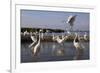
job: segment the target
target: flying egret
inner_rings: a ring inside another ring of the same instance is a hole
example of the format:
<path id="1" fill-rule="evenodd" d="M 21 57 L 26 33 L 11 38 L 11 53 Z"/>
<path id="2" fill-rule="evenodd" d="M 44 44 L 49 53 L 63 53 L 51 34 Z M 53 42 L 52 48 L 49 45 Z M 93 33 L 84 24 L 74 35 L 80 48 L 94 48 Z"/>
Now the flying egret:
<path id="1" fill-rule="evenodd" d="M 73 42 L 74 46 L 76 49 L 76 57 L 75 55 L 74 59 L 80 59 L 82 57 L 84 49 L 84 47 L 81 42 L 80 43 L 79 37 L 77 33 L 75 33 L 75 37 Z"/>
<path id="2" fill-rule="evenodd" d="M 73 26 L 75 21 L 75 19 L 77 15 L 72 16 L 74 15 L 70 15 L 68 18 L 67 22 L 70 26 L 70 30 L 73 30 Z"/>

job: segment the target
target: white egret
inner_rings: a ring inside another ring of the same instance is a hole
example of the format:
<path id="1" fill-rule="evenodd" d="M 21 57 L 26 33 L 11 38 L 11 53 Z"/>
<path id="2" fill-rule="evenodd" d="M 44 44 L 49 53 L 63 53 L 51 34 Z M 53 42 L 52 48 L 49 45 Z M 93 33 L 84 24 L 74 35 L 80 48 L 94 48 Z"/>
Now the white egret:
<path id="1" fill-rule="evenodd" d="M 62 47 L 59 49 L 57 49 L 56 54 L 58 56 L 62 56 L 66 53 L 65 52 L 64 48 L 61 48 L 64 47 L 64 42 L 67 38 L 67 37 L 62 35 L 61 39 L 60 36 L 54 36 L 53 34 L 53 39 L 52 37 L 53 41 L 58 41 L 56 42 L 60 44 L 58 45 L 62 45 Z M 53 50 L 51 51 L 55 51 L 55 45 L 53 45 Z"/>
<path id="2" fill-rule="evenodd" d="M 52 33 L 52 40 L 55 41 L 56 41 L 56 35 L 55 37 L 54 33 Z"/>
<path id="3" fill-rule="evenodd" d="M 56 36 L 55 38 L 58 43 L 60 44 L 64 42 L 67 38 L 67 36 L 62 36 L 62 38 L 59 37 L 61 36 Z"/>
<path id="4" fill-rule="evenodd" d="M 67 38 L 68 40 L 68 36 L 63 36 L 62 34 L 61 39 L 59 35 L 55 36 L 54 35 L 53 33 L 53 37 L 52 40 L 54 41 L 58 41 L 56 42 L 60 44 L 63 43 Z"/>
<path id="5" fill-rule="evenodd" d="M 29 34 L 27 30 L 25 32 L 24 30 L 24 34 L 23 32 L 24 36 Z"/>
<path id="6" fill-rule="evenodd" d="M 38 34 L 37 41 L 35 42 L 35 46 L 32 47 L 32 52 L 34 57 L 35 56 L 39 53 L 40 49 L 40 30 L 39 32 L 39 36 Z"/>
<path id="7" fill-rule="evenodd" d="M 46 28 L 45 37 L 46 35 L 45 39 L 48 39 L 48 35 L 50 34 L 48 34 L 49 32 L 48 28 L 47 30 Z M 49 48 L 48 41 L 45 41 L 46 45 L 45 43 L 46 46 L 44 46 L 48 49 Z"/>
<path id="8" fill-rule="evenodd" d="M 52 49 L 52 55 L 63 56 L 64 56 L 65 52 L 66 51 L 62 48 L 59 48 L 57 49 L 55 44 L 53 44 Z"/>
<path id="9" fill-rule="evenodd" d="M 41 34 L 41 38 L 44 39 L 44 36 L 43 29 L 40 29 Z"/>
<path id="10" fill-rule="evenodd" d="M 88 41 L 86 40 L 88 40 L 88 36 L 86 32 L 85 32 L 84 36 L 84 40 Z"/>
<path id="11" fill-rule="evenodd" d="M 37 35 L 38 33 L 38 31 L 36 31 L 31 34 L 33 35 Z"/>
<path id="12" fill-rule="evenodd" d="M 30 48 L 31 47 L 36 43 L 37 39 L 36 40 L 35 36 L 31 35 L 31 40 L 34 42 L 30 44 L 29 47 Z"/>
<path id="13" fill-rule="evenodd" d="M 75 55 L 74 59 L 80 59 L 82 57 L 83 53 L 84 47 L 81 42 L 80 43 L 79 37 L 77 33 L 75 33 L 75 37 L 73 42 L 74 46 L 76 49 L 76 57 Z"/>
<path id="14" fill-rule="evenodd" d="M 29 49 L 30 48 L 34 45 L 37 40 L 37 33 L 35 32 L 31 33 L 33 32 L 30 32 L 30 37 L 33 42 L 29 45 Z"/>
<path id="15" fill-rule="evenodd" d="M 77 15 L 72 16 L 74 15 L 70 15 L 68 18 L 67 22 L 70 26 L 70 30 L 73 30 L 73 26 L 75 21 L 75 19 Z"/>

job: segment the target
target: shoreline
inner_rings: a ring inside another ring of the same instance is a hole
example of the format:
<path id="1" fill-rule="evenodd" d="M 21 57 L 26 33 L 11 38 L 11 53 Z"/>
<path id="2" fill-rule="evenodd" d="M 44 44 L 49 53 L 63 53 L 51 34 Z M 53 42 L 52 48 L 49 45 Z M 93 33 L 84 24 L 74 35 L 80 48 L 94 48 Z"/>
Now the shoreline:
<path id="1" fill-rule="evenodd" d="M 44 36 L 43 40 L 42 37 L 40 40 L 43 42 L 57 42 L 53 40 L 52 37 L 53 36 Z M 32 42 L 31 38 L 29 37 L 31 36 L 21 36 L 21 42 Z M 75 36 L 69 36 L 68 39 L 65 40 L 65 42 L 73 42 Z M 83 40 L 85 39 L 81 36 L 81 40 L 85 42 L 89 42 L 89 37 L 87 40 Z"/>

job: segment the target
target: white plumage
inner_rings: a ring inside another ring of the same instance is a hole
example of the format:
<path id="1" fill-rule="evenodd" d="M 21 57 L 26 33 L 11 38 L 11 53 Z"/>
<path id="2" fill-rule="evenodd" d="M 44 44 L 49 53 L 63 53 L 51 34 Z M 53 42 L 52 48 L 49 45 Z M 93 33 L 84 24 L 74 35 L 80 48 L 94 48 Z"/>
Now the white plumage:
<path id="1" fill-rule="evenodd" d="M 75 18 L 76 20 L 76 15 L 72 16 L 74 15 L 70 15 L 68 18 L 67 22 L 70 26 L 70 30 L 71 30 L 74 24 Z"/>
<path id="2" fill-rule="evenodd" d="M 28 30 L 24 31 L 23 35 L 24 33 L 24 36 L 30 34 L 26 31 Z"/>
<path id="3" fill-rule="evenodd" d="M 68 36 L 66 36 L 62 35 L 60 39 L 60 36 L 59 35 L 55 36 L 53 33 L 53 37 L 52 40 L 54 41 L 58 41 L 56 42 L 60 44 L 63 43 L 67 38 L 68 40 Z"/>
<path id="4" fill-rule="evenodd" d="M 40 31 L 39 34 L 37 38 L 37 40 L 34 44 L 36 45 L 32 47 L 32 52 L 34 57 L 35 56 L 39 53 L 40 49 Z"/>
<path id="5" fill-rule="evenodd" d="M 86 32 L 85 32 L 84 36 L 84 40 L 88 40 L 88 36 Z"/>
<path id="6" fill-rule="evenodd" d="M 34 42 L 30 44 L 29 47 L 30 48 L 31 47 L 36 43 L 37 39 L 35 38 L 36 37 L 31 35 L 31 40 Z"/>
<path id="7" fill-rule="evenodd" d="M 74 39 L 74 42 L 73 43 L 76 49 L 76 57 L 75 55 L 74 59 L 80 59 L 82 57 L 84 48 L 85 48 L 81 42 L 80 42 L 78 34 L 76 32 L 75 36 L 76 35 Z"/>
<path id="8" fill-rule="evenodd" d="M 83 49 L 84 47 L 80 41 L 79 38 L 78 34 L 76 32 L 75 36 L 76 35 L 74 39 L 74 42 L 73 42 L 76 49 Z"/>
<path id="9" fill-rule="evenodd" d="M 58 36 L 56 36 L 56 40 L 59 44 L 63 42 L 64 42 L 65 38 L 63 38 L 65 37 L 61 38 Z"/>
<path id="10" fill-rule="evenodd" d="M 67 23 L 69 23 L 73 16 L 71 14 L 68 18 Z"/>
<path id="11" fill-rule="evenodd" d="M 55 50 L 56 45 L 54 43 L 52 51 L 53 53 L 54 54 L 58 56 L 63 56 L 65 54 L 65 50 L 62 48 L 64 45 L 65 44 L 61 44 L 69 37 L 63 35 L 63 33 L 60 39 L 60 36 L 55 36 L 53 33 L 53 37 L 52 40 L 58 42 L 56 43 L 60 43 L 58 44 L 63 46 L 59 49 Z"/>
<path id="12" fill-rule="evenodd" d="M 36 36 L 31 36 L 32 41 L 36 41 L 38 40 L 34 37 Z"/>
<path id="13" fill-rule="evenodd" d="M 40 29 L 41 35 L 42 40 L 44 37 L 43 29 Z"/>

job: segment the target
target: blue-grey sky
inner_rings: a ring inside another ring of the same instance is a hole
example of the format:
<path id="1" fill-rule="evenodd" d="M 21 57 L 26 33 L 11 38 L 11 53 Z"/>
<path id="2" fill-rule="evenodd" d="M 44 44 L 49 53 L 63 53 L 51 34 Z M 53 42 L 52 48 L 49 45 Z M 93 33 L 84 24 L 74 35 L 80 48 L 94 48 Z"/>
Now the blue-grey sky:
<path id="1" fill-rule="evenodd" d="M 59 29 L 67 29 L 65 28 L 69 29 L 69 24 L 68 24 L 63 21 L 67 21 L 68 17 L 71 15 L 77 15 L 73 28 L 75 30 L 84 30 L 82 31 L 86 30 L 85 31 L 89 30 L 89 13 L 77 12 L 68 12 L 54 11 L 46 11 L 32 10 L 21 10 L 21 27 L 24 28 L 44 28 Z"/>

